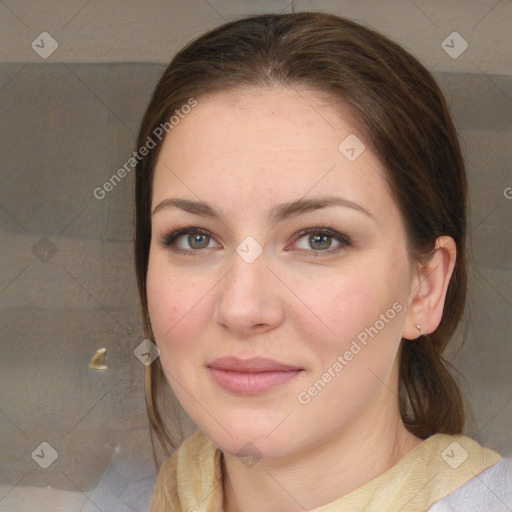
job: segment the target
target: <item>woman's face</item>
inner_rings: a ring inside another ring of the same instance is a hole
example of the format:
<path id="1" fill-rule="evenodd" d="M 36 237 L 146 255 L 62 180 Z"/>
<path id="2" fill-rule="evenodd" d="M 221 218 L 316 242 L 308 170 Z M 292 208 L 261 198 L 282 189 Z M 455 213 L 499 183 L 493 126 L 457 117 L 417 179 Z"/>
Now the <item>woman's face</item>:
<path id="1" fill-rule="evenodd" d="M 165 140 L 155 168 L 152 202 L 152 235 L 147 282 L 149 313 L 164 372 L 181 404 L 202 431 L 227 453 L 275 457 L 298 453 L 352 429 L 371 432 L 390 409 L 398 412 L 398 351 L 412 290 L 412 274 L 407 255 L 404 226 L 396 205 L 385 183 L 383 167 L 356 127 L 348 108 L 321 101 L 321 97 L 308 89 L 283 87 L 219 93 L 199 98 L 197 106 L 174 127 Z M 176 229 L 190 227 L 192 232 L 172 237 Z M 327 197 L 339 200 L 337 204 L 319 201 Z M 261 357 L 270 361 L 246 361 Z M 172 204 L 170 199 L 189 202 Z"/>

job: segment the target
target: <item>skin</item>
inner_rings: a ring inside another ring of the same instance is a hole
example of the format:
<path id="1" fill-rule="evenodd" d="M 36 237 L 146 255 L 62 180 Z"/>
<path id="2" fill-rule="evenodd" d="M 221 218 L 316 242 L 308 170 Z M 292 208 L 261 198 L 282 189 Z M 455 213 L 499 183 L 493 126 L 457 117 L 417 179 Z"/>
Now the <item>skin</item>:
<path id="1" fill-rule="evenodd" d="M 415 324 L 421 324 L 423 334 L 434 331 L 441 319 L 446 291 L 455 260 L 455 244 L 450 237 L 439 238 L 432 259 L 422 267 L 409 260 L 403 220 L 383 177 L 383 167 L 369 145 L 355 161 L 349 161 L 337 148 L 350 133 L 365 140 L 348 108 L 305 88 L 279 86 L 217 93 L 199 98 L 197 106 L 167 135 L 155 168 L 152 209 L 169 197 L 207 201 L 222 213 L 221 221 L 172 207 L 160 209 L 152 215 L 152 236 L 147 282 L 149 312 L 164 371 L 181 404 L 200 429 L 224 452 L 224 511 L 271 511 L 290 512 L 308 510 L 334 501 L 387 471 L 422 441 L 407 431 L 401 420 L 398 403 L 398 353 L 402 337 L 414 340 L 419 334 Z M 229 354 L 243 359 L 259 355 L 304 369 L 290 382 L 255 396 L 237 396 L 219 388 L 205 364 Z M 366 327 L 372 326 L 396 301 L 403 307 L 307 405 L 296 397 L 318 380 Z M 276 204 L 331 194 L 339 195 L 363 206 L 374 218 L 352 208 L 336 206 L 308 212 L 273 225 L 266 222 L 267 211 Z M 185 234 L 178 240 L 179 248 L 197 251 L 194 255 L 177 254 L 161 242 L 174 228 L 197 226 L 209 231 L 211 238 L 200 239 L 196 249 Z M 314 243 L 305 235 L 295 240 L 294 235 L 302 229 L 327 226 L 349 237 L 354 243 L 346 247 L 334 238 Z M 249 264 L 235 250 L 250 235 L 264 248 L 262 254 Z M 252 455 L 249 443 L 257 448 L 258 458 L 252 465 L 238 455 Z"/>

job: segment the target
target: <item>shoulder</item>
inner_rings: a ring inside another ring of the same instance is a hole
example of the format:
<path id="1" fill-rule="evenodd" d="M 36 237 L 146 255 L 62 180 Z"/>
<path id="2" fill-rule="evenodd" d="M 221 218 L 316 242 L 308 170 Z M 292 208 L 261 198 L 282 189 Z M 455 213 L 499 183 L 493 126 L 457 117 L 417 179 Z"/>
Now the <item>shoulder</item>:
<path id="1" fill-rule="evenodd" d="M 182 510 L 183 493 L 190 494 L 189 486 L 193 485 L 192 481 L 197 474 L 199 469 L 212 465 L 216 448 L 203 432 L 198 431 L 184 441 L 176 452 L 162 464 L 159 470 L 151 503 L 150 512 L 173 512 Z"/>
<path id="2" fill-rule="evenodd" d="M 159 471 L 159 477 L 173 474 L 176 475 L 179 463 L 192 462 L 196 462 L 215 451 L 216 448 L 213 444 L 202 431 L 197 431 L 183 442 L 175 453 L 162 464 Z"/>
<path id="3" fill-rule="evenodd" d="M 494 512 L 509 512 L 512 508 L 512 458 L 501 458 L 498 462 L 484 470 L 459 488 L 429 508 L 429 512 L 447 512 L 455 510 L 462 510 L 469 512 L 486 512 L 491 510 Z"/>
<path id="4" fill-rule="evenodd" d="M 177 469 L 177 458 L 180 447 L 177 451 L 161 465 L 157 477 L 150 507 L 150 512 L 162 512 L 167 511 L 172 512 L 180 510 L 173 505 L 177 503 L 176 483 L 177 479 L 176 475 Z"/>

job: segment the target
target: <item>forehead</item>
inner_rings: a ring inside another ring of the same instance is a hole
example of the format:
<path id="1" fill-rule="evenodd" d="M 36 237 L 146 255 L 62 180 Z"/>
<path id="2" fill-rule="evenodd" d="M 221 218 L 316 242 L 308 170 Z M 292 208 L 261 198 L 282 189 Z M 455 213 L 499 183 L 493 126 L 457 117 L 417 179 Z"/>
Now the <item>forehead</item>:
<path id="1" fill-rule="evenodd" d="M 256 149 L 258 143 L 265 142 L 268 150 L 291 151 L 305 153 L 309 149 L 321 147 L 325 150 L 337 150 L 340 135 L 356 134 L 361 138 L 358 119 L 347 105 L 325 94 L 302 87 L 274 86 L 276 87 L 237 89 L 217 92 L 203 96 L 198 101 L 197 106 L 172 129 L 164 144 L 174 146 L 189 143 L 197 147 L 198 137 L 201 137 L 201 147 L 212 151 L 217 148 L 221 151 L 227 148 L 245 150 Z M 258 150 L 259 157 L 263 159 L 267 153 Z M 301 143 L 306 140 L 310 143 L 306 148 Z"/>
<path id="2" fill-rule="evenodd" d="M 340 193 L 349 199 L 369 205 L 376 214 L 395 205 L 387 189 L 384 170 L 377 156 L 373 153 L 359 128 L 358 120 L 348 106 L 324 94 L 304 88 L 280 86 L 272 88 L 257 88 L 220 92 L 200 97 L 197 104 L 166 136 L 156 165 L 153 186 L 153 206 L 171 194 L 203 199 L 219 203 L 220 207 L 231 205 L 264 204 L 295 199 L 307 195 Z"/>

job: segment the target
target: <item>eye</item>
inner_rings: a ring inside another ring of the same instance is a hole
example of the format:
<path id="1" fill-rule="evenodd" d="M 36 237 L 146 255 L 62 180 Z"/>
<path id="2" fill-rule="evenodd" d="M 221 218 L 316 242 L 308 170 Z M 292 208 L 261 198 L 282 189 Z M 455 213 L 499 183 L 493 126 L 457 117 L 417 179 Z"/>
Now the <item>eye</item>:
<path id="1" fill-rule="evenodd" d="M 312 254 L 316 256 L 330 255 L 341 250 L 346 247 L 351 246 L 352 242 L 349 237 L 340 233 L 329 227 L 323 227 L 319 228 L 312 228 L 300 231 L 295 235 L 296 245 L 301 245 L 300 250 L 308 254 Z M 333 239 L 339 242 L 332 250 Z M 297 244 L 297 242 L 303 240 L 302 244 Z"/>
<path id="2" fill-rule="evenodd" d="M 176 229 L 162 239 L 162 245 L 170 248 L 175 252 L 180 254 L 193 255 L 199 254 L 200 250 L 209 248 L 210 243 L 213 239 L 209 233 L 201 228 L 191 226 L 184 228 Z"/>

